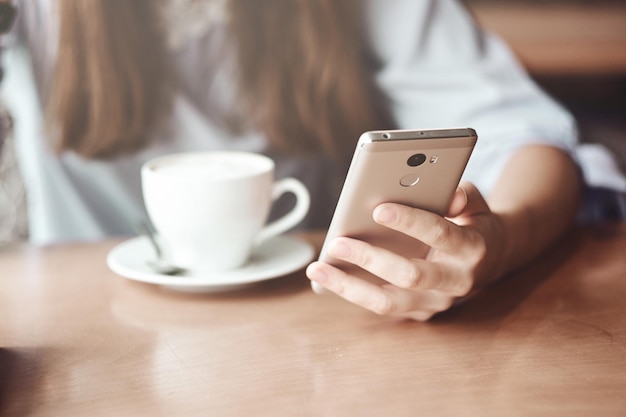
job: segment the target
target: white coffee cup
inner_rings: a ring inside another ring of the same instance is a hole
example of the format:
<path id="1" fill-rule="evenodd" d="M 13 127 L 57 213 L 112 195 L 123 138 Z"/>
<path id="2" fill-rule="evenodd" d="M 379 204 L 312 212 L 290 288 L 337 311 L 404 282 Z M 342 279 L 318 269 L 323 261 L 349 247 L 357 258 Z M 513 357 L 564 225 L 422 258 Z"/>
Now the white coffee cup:
<path id="1" fill-rule="evenodd" d="M 214 272 L 238 268 L 246 263 L 255 247 L 267 240 L 289 230 L 303 220 L 309 210 L 310 198 L 306 187 L 294 178 L 274 179 L 274 162 L 268 157 L 255 153 L 222 151 L 216 152 L 194 152 L 168 155 L 148 161 L 142 167 L 141 171 L 144 202 L 150 219 L 156 230 L 166 260 L 176 266 L 187 268 L 194 272 Z M 288 192 L 294 193 L 296 200 L 294 207 L 282 217 L 266 225 L 272 203 L 283 194 Z"/>

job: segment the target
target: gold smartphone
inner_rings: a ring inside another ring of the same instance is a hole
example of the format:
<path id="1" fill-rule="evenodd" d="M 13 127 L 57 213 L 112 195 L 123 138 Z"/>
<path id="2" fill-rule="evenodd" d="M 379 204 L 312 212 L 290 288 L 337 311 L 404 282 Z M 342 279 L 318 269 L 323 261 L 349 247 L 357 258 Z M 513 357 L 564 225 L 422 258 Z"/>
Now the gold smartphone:
<path id="1" fill-rule="evenodd" d="M 384 202 L 394 202 L 430 211 L 442 216 L 447 213 L 451 198 L 456 189 L 477 140 L 477 133 L 472 128 L 455 128 L 451 129 L 367 131 L 359 138 L 319 259 L 356 275 L 368 275 L 356 267 L 333 258 L 326 253 L 327 244 L 336 237 L 343 236 L 360 239 L 410 258 L 425 257 L 429 247 L 401 233 L 377 224 L 372 217 L 374 208 Z"/>

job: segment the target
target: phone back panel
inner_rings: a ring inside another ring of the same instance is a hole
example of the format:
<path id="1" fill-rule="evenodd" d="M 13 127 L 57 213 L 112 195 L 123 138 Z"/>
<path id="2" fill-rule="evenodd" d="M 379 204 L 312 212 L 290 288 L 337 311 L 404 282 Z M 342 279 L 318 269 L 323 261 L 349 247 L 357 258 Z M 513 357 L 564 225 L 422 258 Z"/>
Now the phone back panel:
<path id="1" fill-rule="evenodd" d="M 476 142 L 476 133 L 471 129 L 461 129 L 466 135 L 458 137 L 441 137 L 431 138 L 418 132 L 403 131 L 400 139 L 394 139 L 394 135 L 385 133 L 391 139 L 380 139 L 380 132 L 368 132 L 361 137 L 354 155 L 319 259 L 344 269 L 352 267 L 327 255 L 325 249 L 326 243 L 336 236 L 345 236 L 359 239 L 395 252 L 406 257 L 414 258 L 427 256 L 428 247 L 419 244 L 415 239 L 377 224 L 372 218 L 373 208 L 384 202 L 395 202 L 427 210 L 444 217 L 449 207 L 450 200 L 457 186 Z M 409 158 L 422 153 L 424 162 L 416 166 L 409 166 Z"/>

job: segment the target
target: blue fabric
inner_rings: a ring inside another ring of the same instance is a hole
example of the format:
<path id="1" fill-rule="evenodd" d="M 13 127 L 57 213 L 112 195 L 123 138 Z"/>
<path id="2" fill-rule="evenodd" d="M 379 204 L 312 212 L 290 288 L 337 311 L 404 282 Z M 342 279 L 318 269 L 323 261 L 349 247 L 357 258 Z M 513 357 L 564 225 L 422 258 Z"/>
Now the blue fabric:
<path id="1" fill-rule="evenodd" d="M 581 214 L 579 221 L 584 224 L 612 221 L 621 222 L 626 221 L 626 193 L 602 187 L 587 187 L 584 192 L 584 199 Z"/>

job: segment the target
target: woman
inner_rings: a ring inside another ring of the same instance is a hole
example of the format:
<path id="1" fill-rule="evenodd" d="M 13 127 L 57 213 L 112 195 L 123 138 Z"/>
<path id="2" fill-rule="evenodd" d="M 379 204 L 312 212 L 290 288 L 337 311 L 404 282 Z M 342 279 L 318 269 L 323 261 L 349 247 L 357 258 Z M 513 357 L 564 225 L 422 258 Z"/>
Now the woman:
<path id="1" fill-rule="evenodd" d="M 242 149 L 270 154 L 277 162 L 278 176 L 297 176 L 310 188 L 314 204 L 304 227 L 327 227 L 354 144 L 361 132 L 371 129 L 472 126 L 481 137 L 446 219 L 397 204 L 383 204 L 372 214 L 377 221 L 432 245 L 428 260 L 405 259 L 344 237 L 331 246 L 332 255 L 365 267 L 388 281 L 389 285 L 373 287 L 325 264 L 314 263 L 306 270 L 310 279 L 345 298 L 375 312 L 424 320 L 450 306 L 455 299 L 529 261 L 558 237 L 573 222 L 578 210 L 581 185 L 575 159 L 576 134 L 572 118 L 534 86 L 499 40 L 481 31 L 462 7 L 453 0 L 336 1 L 332 0 L 212 0 L 62 1 L 40 0 L 20 3 L 21 17 L 14 31 L 14 46 L 5 52 L 6 77 L 3 94 L 13 112 L 21 166 L 29 194 L 31 240 L 37 244 L 132 233 L 132 222 L 144 215 L 138 174 L 141 163 L 160 154 L 203 149 Z"/>

